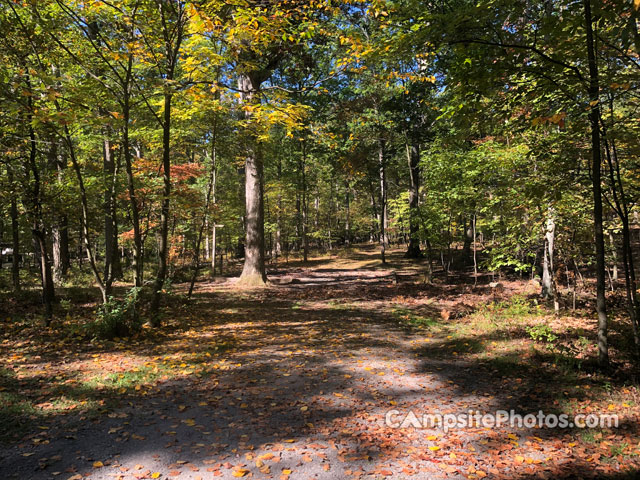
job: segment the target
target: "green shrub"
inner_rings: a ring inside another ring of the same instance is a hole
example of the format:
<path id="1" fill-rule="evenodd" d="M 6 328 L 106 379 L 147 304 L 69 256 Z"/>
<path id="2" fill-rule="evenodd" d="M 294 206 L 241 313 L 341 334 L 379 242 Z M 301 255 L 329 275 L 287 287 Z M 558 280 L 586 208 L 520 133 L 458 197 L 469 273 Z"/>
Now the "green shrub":
<path id="1" fill-rule="evenodd" d="M 138 309 L 137 310 L 140 288 L 134 287 L 128 291 L 127 295 L 121 300 L 110 297 L 107 302 L 99 307 L 96 320 L 90 324 L 91 333 L 96 337 L 103 338 L 107 338 L 122 337 L 130 335 L 140 329 L 141 325 Z"/>
<path id="2" fill-rule="evenodd" d="M 525 327 L 527 332 L 532 339 L 536 341 L 543 341 L 549 344 L 554 343 L 558 338 L 552 329 L 548 325 L 544 324 L 537 324 L 539 325 Z"/>

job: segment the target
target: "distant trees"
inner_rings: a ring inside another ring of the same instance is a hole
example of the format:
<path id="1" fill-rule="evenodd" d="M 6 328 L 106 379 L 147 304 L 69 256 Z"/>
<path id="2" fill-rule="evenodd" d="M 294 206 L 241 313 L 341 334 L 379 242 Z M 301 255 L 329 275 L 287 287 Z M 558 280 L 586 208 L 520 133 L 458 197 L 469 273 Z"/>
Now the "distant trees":
<path id="1" fill-rule="evenodd" d="M 240 282 L 260 286 L 267 280 L 267 266 L 298 251 L 305 260 L 313 253 L 368 240 L 380 244 L 382 261 L 390 244 L 401 245 L 409 258 L 425 257 L 428 269 L 472 268 L 477 282 L 483 272 L 540 276 L 542 297 L 558 303 L 561 281 L 576 292 L 578 278 L 589 272 L 595 274 L 600 363 L 607 365 L 606 289 L 615 286 L 613 263 L 621 261 L 633 337 L 640 348 L 640 337 L 634 240 L 640 185 L 638 178 L 638 91 L 640 87 L 638 9 L 633 3 L 502 1 L 425 4 L 413 1 L 364 3 L 345 1 L 330 5 L 310 1 L 230 4 L 213 0 L 197 4 L 182 1 L 126 0 L 80 4 L 52 0 L 29 5 L 5 1 L 0 12 L 0 97 L 2 101 L 0 152 L 0 224 L 3 244 L 12 244 L 11 289 L 21 289 L 20 257 L 37 265 L 46 319 L 53 318 L 56 286 L 65 284 L 76 269 L 88 267 L 105 305 L 117 281 L 124 280 L 138 287 L 150 284 L 152 321 L 159 325 L 162 293 L 173 279 L 190 279 L 192 292 L 199 271 L 222 253 L 245 259 Z"/>

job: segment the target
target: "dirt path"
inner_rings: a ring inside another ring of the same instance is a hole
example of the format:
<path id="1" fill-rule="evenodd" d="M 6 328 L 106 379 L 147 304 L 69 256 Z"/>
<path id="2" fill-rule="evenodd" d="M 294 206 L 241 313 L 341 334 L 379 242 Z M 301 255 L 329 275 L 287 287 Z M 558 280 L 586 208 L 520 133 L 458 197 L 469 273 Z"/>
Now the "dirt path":
<path id="1" fill-rule="evenodd" d="M 402 321 L 396 305 L 420 306 L 421 313 L 442 320 L 473 303 L 475 295 L 463 286 L 450 289 L 422 285 L 405 270 L 394 276 L 392 270 L 369 269 L 345 270 L 338 261 L 309 268 L 287 268 L 271 273 L 272 286 L 264 290 L 238 292 L 231 282 L 200 286 L 194 302 L 186 309 L 171 305 L 171 315 L 179 315 L 189 328 L 177 327 L 159 342 L 101 352 L 101 356 L 80 354 L 88 363 L 117 354 L 125 369 L 146 368 L 163 373 L 148 385 L 126 391 L 118 406 L 92 415 L 61 414 L 0 453 L 0 478 L 38 479 L 231 478 L 330 479 L 353 478 L 581 478 L 604 475 L 588 458 L 595 454 L 571 444 L 572 432 L 563 430 L 466 427 L 445 432 L 438 428 L 393 428 L 384 421 L 389 411 L 397 409 L 396 421 L 412 409 L 416 414 L 490 412 L 500 409 L 529 413 L 545 402 L 543 374 L 505 376 L 451 349 L 448 336 L 413 328 Z M 613 475 L 621 466 L 611 462 L 606 473 Z M 365 254 L 360 267 L 369 266 Z"/>

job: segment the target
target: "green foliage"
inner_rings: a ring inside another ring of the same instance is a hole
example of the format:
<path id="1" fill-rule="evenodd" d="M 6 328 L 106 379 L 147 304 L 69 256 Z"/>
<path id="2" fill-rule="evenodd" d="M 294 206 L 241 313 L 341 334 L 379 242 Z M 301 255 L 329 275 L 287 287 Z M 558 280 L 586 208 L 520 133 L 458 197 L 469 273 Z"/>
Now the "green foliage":
<path id="1" fill-rule="evenodd" d="M 551 327 L 545 324 L 539 324 L 532 326 L 527 326 L 526 329 L 527 332 L 532 339 L 538 342 L 545 342 L 548 344 L 553 344 L 558 338 Z"/>
<path id="2" fill-rule="evenodd" d="M 137 286 L 129 290 L 123 299 L 109 298 L 108 302 L 102 305 L 98 309 L 96 319 L 88 327 L 91 334 L 96 337 L 110 339 L 116 337 L 122 337 L 130 335 L 138 331 L 142 325 L 139 313 L 139 294 L 141 289 Z"/>
<path id="3" fill-rule="evenodd" d="M 393 316 L 403 324 L 411 327 L 424 329 L 432 327 L 438 325 L 439 322 L 435 319 L 431 317 L 420 315 L 409 309 L 403 308 L 395 308 L 392 312 Z"/>

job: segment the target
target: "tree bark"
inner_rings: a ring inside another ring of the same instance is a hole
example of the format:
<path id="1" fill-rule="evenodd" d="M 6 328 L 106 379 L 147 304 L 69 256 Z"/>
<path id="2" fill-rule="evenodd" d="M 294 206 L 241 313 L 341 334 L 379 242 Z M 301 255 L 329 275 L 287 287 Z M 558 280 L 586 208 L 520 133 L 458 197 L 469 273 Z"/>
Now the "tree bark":
<path id="1" fill-rule="evenodd" d="M 280 158 L 278 159 L 277 172 L 278 188 L 277 201 L 276 224 L 275 238 L 273 251 L 273 255 L 277 264 L 278 257 L 282 252 L 282 210 L 283 206 L 282 201 L 282 189 L 281 185 L 282 175 L 282 163 Z"/>
<path id="2" fill-rule="evenodd" d="M 542 298 L 547 299 L 552 298 L 554 302 L 554 309 L 557 311 L 559 307 L 556 296 L 556 288 L 554 280 L 554 255 L 555 233 L 556 228 L 555 219 L 555 215 L 552 209 L 550 207 L 548 214 L 544 234 L 543 268 L 542 283 Z"/>
<path id="3" fill-rule="evenodd" d="M 103 173 L 105 182 L 104 189 L 104 220 L 105 254 L 104 269 L 103 276 L 108 295 L 110 293 L 113 281 L 118 277 L 121 272 L 118 242 L 118 233 L 116 213 L 116 191 L 118 171 L 118 165 L 114 158 L 111 142 L 105 132 L 105 137 L 103 141 Z"/>
<path id="4" fill-rule="evenodd" d="M 160 226 L 160 236 L 158 256 L 158 268 L 154 285 L 151 306 L 151 324 L 155 327 L 160 326 L 161 321 L 158 313 L 162 292 L 167 276 L 169 245 L 168 239 L 170 207 L 171 183 L 171 113 L 173 94 L 171 82 L 173 82 L 184 32 L 184 6 L 177 2 L 177 10 L 173 12 L 176 16 L 175 28 L 171 29 L 167 22 L 167 7 L 164 3 L 160 3 L 160 13 L 162 17 L 164 46 L 164 51 L 166 66 L 163 73 L 167 82 L 164 93 L 164 106 L 163 119 L 161 123 L 163 132 L 162 152 L 163 176 L 163 185 Z"/>
<path id="5" fill-rule="evenodd" d="M 583 0 L 586 32 L 586 44 L 588 57 L 589 77 L 589 83 L 588 92 L 591 105 L 589 116 L 591 131 L 592 163 L 592 179 L 594 203 L 593 211 L 594 221 L 594 231 L 596 255 L 596 308 L 598 319 L 598 360 L 601 367 L 607 367 L 609 363 L 608 338 L 608 325 L 605 294 L 606 286 L 605 259 L 605 248 L 603 228 L 601 170 L 602 159 L 601 154 L 601 143 L 599 123 L 600 114 L 599 99 L 600 90 L 598 68 L 595 51 L 593 31 L 593 20 L 591 10 L 591 0 Z"/>
<path id="6" fill-rule="evenodd" d="M 216 146 L 217 134 L 216 121 L 214 121 L 212 138 L 211 159 L 211 168 L 201 225 L 199 230 L 195 248 L 193 263 L 193 272 L 187 296 L 191 298 L 196 279 L 199 271 L 200 261 L 200 248 L 204 232 L 208 239 L 208 232 L 205 233 L 209 208 L 211 203 L 215 203 L 216 183 L 216 157 L 217 153 Z M 212 239 L 213 253 L 211 261 L 212 271 L 215 276 L 216 225 L 215 218 L 213 224 Z"/>
<path id="7" fill-rule="evenodd" d="M 52 247 L 53 269 L 54 283 L 59 284 L 63 282 L 66 277 L 70 264 L 68 229 L 68 219 L 66 214 L 65 206 L 59 205 L 59 212 L 54 213 L 54 221 L 52 227 L 52 235 L 53 243 Z M 57 173 L 57 182 L 60 187 L 64 181 L 63 174 L 66 163 L 55 139 L 51 137 L 51 148 L 49 152 L 50 158 L 50 163 L 55 166 Z"/>
<path id="8" fill-rule="evenodd" d="M 345 245 L 349 246 L 351 242 L 351 225 L 350 198 L 350 191 L 348 179 L 345 183 L 345 210 L 346 208 L 345 217 Z"/>
<path id="9" fill-rule="evenodd" d="M 91 269 L 94 275 L 95 280 L 102 297 L 103 304 L 106 304 L 108 300 L 108 292 L 103 280 L 98 270 L 95 254 L 90 238 L 89 225 L 89 218 L 88 201 L 82 173 L 76 157 L 74 148 L 68 127 L 66 124 L 64 130 L 65 134 L 65 138 L 73 168 L 77 178 L 80 194 L 82 218 L 82 226 L 84 243 Z"/>
<path id="10" fill-rule="evenodd" d="M 419 229 L 419 188 L 420 184 L 419 169 L 420 149 L 419 144 L 414 142 L 412 145 L 407 144 L 407 157 L 410 177 L 409 196 L 409 243 L 406 255 L 407 258 L 418 258 L 422 256 L 420 248 Z"/>
<path id="11" fill-rule="evenodd" d="M 383 264 L 386 263 L 386 259 L 385 255 L 388 244 L 387 225 L 388 221 L 387 216 L 387 186 L 386 177 L 385 142 L 381 137 L 378 141 L 378 163 L 380 187 L 380 236 L 381 258 Z"/>
<path id="12" fill-rule="evenodd" d="M 133 258 L 132 265 L 134 273 L 134 287 L 141 287 L 143 282 L 143 266 L 142 237 L 140 225 L 140 218 L 138 201 L 137 199 L 132 166 L 132 158 L 129 134 L 130 112 L 129 100 L 127 95 L 124 101 L 123 116 L 122 139 L 121 137 L 125 165 L 130 211 L 133 228 Z"/>
<path id="13" fill-rule="evenodd" d="M 308 240 L 308 217 L 307 194 L 306 169 L 306 141 L 302 139 L 301 151 L 302 149 L 301 166 L 301 176 L 302 190 L 301 195 L 302 223 L 303 257 L 303 261 L 307 263 L 309 247 Z"/>
<path id="14" fill-rule="evenodd" d="M 246 238 L 244 267 L 238 283 L 243 285 L 256 286 L 264 285 L 266 281 L 266 274 L 264 260 L 264 213 L 263 190 L 263 163 L 256 136 L 249 124 L 249 131 L 246 137 L 245 178 L 245 205 L 246 211 L 245 222 Z M 259 82 L 252 80 L 249 75 L 241 74 L 238 79 L 238 88 L 241 93 L 241 101 L 243 105 L 252 107 L 256 105 L 258 100 L 256 96 L 259 90 Z M 250 124 L 252 113 L 248 108 L 245 112 L 246 121 Z"/>
<path id="15" fill-rule="evenodd" d="M 629 226 L 629 205 L 622 178 L 616 145 L 613 138 L 608 138 L 606 126 L 602 122 L 604 144 L 611 185 L 612 195 L 614 202 L 614 209 L 622 223 L 622 253 L 625 278 L 625 287 L 628 307 L 635 347 L 635 355 L 640 357 L 640 333 L 638 325 L 640 314 L 640 306 L 638 300 L 634 257 L 631 242 L 631 234 Z M 616 248 L 613 235 L 610 231 L 609 235 L 612 248 L 614 252 L 614 262 L 617 263 Z M 610 109 L 613 114 L 613 98 L 610 98 Z"/>
<path id="16" fill-rule="evenodd" d="M 42 299 L 45 309 L 45 325 L 49 327 L 53 314 L 53 303 L 55 299 L 55 293 L 52 270 L 46 240 L 46 228 L 42 208 L 42 187 L 39 169 L 37 163 L 37 152 L 36 137 L 32 122 L 33 116 L 33 102 L 31 92 L 32 90 L 29 75 L 26 79 L 27 88 L 30 94 L 26 96 L 28 109 L 27 118 L 29 137 L 29 169 L 32 176 L 28 190 L 31 222 L 32 226 L 32 234 L 37 251 L 39 261 L 42 291 Z"/>
<path id="17" fill-rule="evenodd" d="M 161 208 L 160 229 L 158 257 L 158 269 L 155 280 L 151 305 L 152 319 L 152 325 L 156 327 L 160 325 L 160 319 L 157 314 L 159 309 L 160 300 L 167 274 L 168 250 L 168 238 L 170 205 L 171 183 L 171 162 L 170 155 L 171 113 L 172 93 L 166 92 L 164 98 L 163 142 L 163 187 Z"/>
<path id="18" fill-rule="evenodd" d="M 20 268 L 19 257 L 20 253 L 19 229 L 18 212 L 16 194 L 11 195 L 10 206 L 11 225 L 12 233 L 12 265 L 11 269 L 12 283 L 14 292 L 19 292 L 21 287 L 19 273 L 20 275 Z M 13 185 L 14 179 L 12 166 L 8 165 L 7 167 L 9 184 L 12 191 L 14 187 Z"/>

